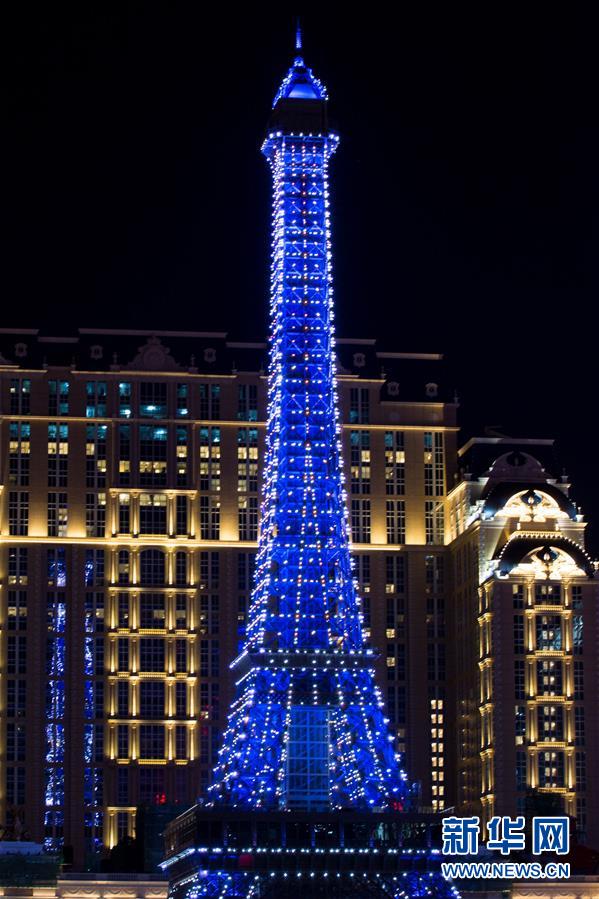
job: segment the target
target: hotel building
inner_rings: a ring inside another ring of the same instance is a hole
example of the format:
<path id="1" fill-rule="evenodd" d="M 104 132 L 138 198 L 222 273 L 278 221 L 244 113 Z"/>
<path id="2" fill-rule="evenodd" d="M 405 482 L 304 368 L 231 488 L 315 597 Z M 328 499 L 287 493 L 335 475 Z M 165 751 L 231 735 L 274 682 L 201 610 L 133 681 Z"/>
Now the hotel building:
<path id="1" fill-rule="evenodd" d="M 82 329 L 65 338 L 33 331 L 0 330 L 0 821 L 51 848 L 69 847 L 76 869 L 92 863 L 93 855 L 135 833 L 137 807 L 155 804 L 191 805 L 203 793 L 210 777 L 233 688 L 229 666 L 243 637 L 259 523 L 259 491 L 266 406 L 266 344 L 237 343 L 222 333 L 134 332 Z M 441 356 L 387 352 L 371 340 L 338 340 L 338 368 L 348 500 L 365 627 L 379 652 L 378 672 L 392 725 L 412 778 L 421 784 L 421 804 L 439 811 L 457 799 L 451 778 L 457 752 L 447 723 L 450 614 L 447 496 L 457 477 L 456 403 L 443 383 Z"/>

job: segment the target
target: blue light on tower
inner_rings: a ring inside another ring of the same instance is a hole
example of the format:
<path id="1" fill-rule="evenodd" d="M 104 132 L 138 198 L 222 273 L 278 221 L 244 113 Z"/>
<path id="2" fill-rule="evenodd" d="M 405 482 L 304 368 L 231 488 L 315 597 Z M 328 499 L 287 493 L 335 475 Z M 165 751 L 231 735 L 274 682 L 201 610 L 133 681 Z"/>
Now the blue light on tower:
<path id="1" fill-rule="evenodd" d="M 337 135 L 326 126 L 326 90 L 297 55 L 275 99 L 271 129 L 262 148 L 273 174 L 273 219 L 269 393 L 266 460 L 259 546 L 245 648 L 233 667 L 239 672 L 238 695 L 232 710 L 211 793 L 212 800 L 261 808 L 299 808 L 384 807 L 406 803 L 408 790 L 393 749 L 374 676 L 373 655 L 364 645 L 358 596 L 349 549 L 349 531 L 342 467 L 336 375 L 328 175 L 329 160 L 339 144 Z"/>
<path id="2" fill-rule="evenodd" d="M 341 428 L 336 379 L 328 168 L 340 139 L 328 126 L 326 90 L 303 61 L 299 35 L 294 60 L 275 98 L 267 137 L 262 148 L 273 175 L 272 251 L 271 259 L 269 396 L 259 545 L 244 648 L 232 666 L 236 679 L 236 693 L 205 807 L 248 816 L 250 828 L 261 815 L 278 814 L 289 822 L 320 814 L 335 829 L 344 816 L 393 813 L 398 818 L 411 808 L 410 791 L 393 744 L 374 672 L 375 653 L 364 642 L 360 601 L 350 553 L 348 515 L 341 454 Z M 173 854 L 164 864 L 166 871 L 182 864 L 174 891 L 187 896 L 270 896 L 258 874 L 238 871 L 242 859 L 258 849 L 248 836 L 245 854 L 231 855 L 226 839 L 222 849 L 175 849 L 187 825 L 174 822 Z M 386 880 L 384 896 L 452 895 L 454 890 L 434 873 L 409 870 Z M 200 867 L 222 858 L 222 868 L 188 873 L 189 852 L 207 853 Z M 316 853 L 314 831 L 305 850 Z M 355 852 L 369 852 L 372 836 Z M 288 842 L 279 851 L 293 852 Z"/>

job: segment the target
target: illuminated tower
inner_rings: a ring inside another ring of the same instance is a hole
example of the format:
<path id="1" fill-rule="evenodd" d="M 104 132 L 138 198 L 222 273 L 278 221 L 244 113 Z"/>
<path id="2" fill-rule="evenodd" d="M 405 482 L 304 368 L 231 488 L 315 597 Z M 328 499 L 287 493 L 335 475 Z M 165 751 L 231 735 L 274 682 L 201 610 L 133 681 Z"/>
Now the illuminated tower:
<path id="1" fill-rule="evenodd" d="M 232 666 L 237 675 L 237 689 L 207 802 L 172 822 L 167 839 L 168 856 L 165 866 L 176 894 L 238 896 L 294 895 L 310 877 L 309 895 L 356 895 L 356 877 L 367 880 L 369 892 L 384 886 L 386 895 L 448 895 L 451 889 L 427 868 L 429 820 L 410 809 L 410 791 L 393 747 L 374 677 L 374 652 L 364 644 L 360 608 L 349 549 L 349 533 L 342 471 L 336 377 L 328 180 L 329 161 L 339 141 L 328 125 L 326 89 L 303 62 L 299 33 L 296 57 L 277 94 L 263 150 L 274 176 L 269 397 L 266 462 L 259 546 L 245 646 Z"/>

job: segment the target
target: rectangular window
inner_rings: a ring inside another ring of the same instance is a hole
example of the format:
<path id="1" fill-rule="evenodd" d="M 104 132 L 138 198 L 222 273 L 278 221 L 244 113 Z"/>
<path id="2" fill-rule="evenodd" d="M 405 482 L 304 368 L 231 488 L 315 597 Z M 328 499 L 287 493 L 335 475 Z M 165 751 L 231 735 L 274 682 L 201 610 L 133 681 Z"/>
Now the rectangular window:
<path id="1" fill-rule="evenodd" d="M 360 591 L 365 594 L 370 593 L 371 585 L 371 557 L 367 554 L 360 553 L 354 556 L 357 577 L 359 585 Z"/>
<path id="2" fill-rule="evenodd" d="M 586 774 L 586 756 L 585 752 L 576 752 L 575 764 L 576 782 L 576 789 L 583 792 L 587 789 Z"/>
<path id="3" fill-rule="evenodd" d="M 128 672 L 129 670 L 130 657 L 129 652 L 129 639 L 126 637 L 119 637 L 117 641 L 117 654 L 118 672 Z"/>
<path id="4" fill-rule="evenodd" d="M 220 575 L 220 558 L 218 552 L 200 552 L 200 586 L 202 590 L 218 588 Z"/>
<path id="5" fill-rule="evenodd" d="M 141 486 L 166 486 L 167 470 L 167 427 L 140 426 L 140 455 L 139 466 Z"/>
<path id="6" fill-rule="evenodd" d="M 140 759 L 164 759 L 165 755 L 165 737 L 164 726 L 160 725 L 142 725 L 139 726 L 139 739 Z M 148 769 L 140 768 L 140 774 L 145 770 L 153 771 L 157 769 Z"/>
<path id="7" fill-rule="evenodd" d="M 167 418 L 167 387 L 166 383 L 154 382 L 141 382 L 140 389 L 139 416 L 143 418 L 163 419 Z"/>
<path id="8" fill-rule="evenodd" d="M 166 560 L 165 553 L 160 549 L 145 549 L 140 554 L 140 583 L 145 586 L 147 585 L 156 586 L 164 586 L 166 582 Z"/>
<path id="9" fill-rule="evenodd" d="M 445 491 L 444 462 L 444 444 L 442 432 L 436 432 L 426 431 L 424 434 L 424 466 L 425 496 L 439 497 L 444 495 Z"/>
<path id="10" fill-rule="evenodd" d="M 524 653 L 525 649 L 525 620 L 523 614 L 515 614 L 513 617 L 514 652 L 518 654 Z"/>
<path id="11" fill-rule="evenodd" d="M 371 537 L 371 503 L 369 499 L 351 499 L 351 527 L 352 539 L 354 543 L 370 543 Z"/>
<path id="12" fill-rule="evenodd" d="M 57 487 L 67 487 L 68 460 L 68 424 L 51 423 L 47 425 L 48 442 L 47 446 L 48 452 L 48 486 Z"/>
<path id="13" fill-rule="evenodd" d="M 256 428 L 238 428 L 237 433 L 237 453 L 238 475 L 238 490 L 242 493 L 257 493 L 258 489 L 258 432 Z"/>
<path id="14" fill-rule="evenodd" d="M 444 503 L 431 500 L 425 500 L 425 537 L 427 545 L 431 545 L 444 544 L 445 540 Z"/>
<path id="15" fill-rule="evenodd" d="M 220 670 L 219 649 L 219 640 L 202 639 L 200 642 L 200 677 L 219 677 Z"/>
<path id="16" fill-rule="evenodd" d="M 23 590 L 8 590 L 7 620 L 7 627 L 9 631 L 14 631 L 25 630 L 27 625 L 27 591 Z"/>
<path id="17" fill-rule="evenodd" d="M 560 751 L 546 751 L 538 754 L 538 786 L 541 788 L 564 788 L 564 753 Z"/>
<path id="18" fill-rule="evenodd" d="M 514 665 L 514 687 L 515 699 L 526 699 L 525 670 L 525 664 L 524 660 L 515 660 Z"/>
<path id="19" fill-rule="evenodd" d="M 177 681 L 175 685 L 175 713 L 177 717 L 182 718 L 186 717 L 187 713 L 187 684 L 183 681 Z"/>
<path id="20" fill-rule="evenodd" d="M 292 706 L 289 741 L 287 745 L 287 805 L 291 808 L 299 808 L 303 810 L 325 810 L 329 808 L 330 744 L 329 710 L 325 708 L 302 706 Z"/>
<path id="21" fill-rule="evenodd" d="M 368 388 L 350 388 L 350 424 L 366 424 L 370 423 L 370 400 Z"/>
<path id="22" fill-rule="evenodd" d="M 220 420 L 220 385 L 211 383 L 204 383 L 199 385 L 199 414 L 200 420 Z"/>
<path id="23" fill-rule="evenodd" d="M 175 597 L 175 628 L 178 630 L 182 630 L 187 629 L 187 598 L 185 593 L 178 593 Z"/>
<path id="24" fill-rule="evenodd" d="M 10 380 L 10 413 L 13 415 L 26 415 L 30 414 L 31 384 L 30 379 L 15 378 Z"/>
<path id="25" fill-rule="evenodd" d="M 574 698 L 578 700 L 584 699 L 584 673 L 583 662 L 575 659 L 574 664 Z"/>
<path id="26" fill-rule="evenodd" d="M 199 489 L 203 491 L 220 492 L 221 458 L 221 427 L 206 427 L 202 426 L 199 430 L 199 441 L 200 445 L 199 452 Z"/>
<path id="27" fill-rule="evenodd" d="M 405 504 L 405 500 L 386 500 L 386 520 L 387 542 L 390 544 L 404 544 L 406 537 L 406 525 Z"/>
<path id="28" fill-rule="evenodd" d="M 117 758 L 124 759 L 128 758 L 129 752 L 129 729 L 128 725 L 123 725 L 121 724 L 117 726 Z M 126 767 L 125 769 L 119 769 L 120 771 L 124 770 L 127 771 Z"/>
<path id="29" fill-rule="evenodd" d="M 188 559 L 186 551 L 177 551 L 175 555 L 175 582 L 176 586 L 183 587 L 187 585 L 189 580 L 188 573 Z"/>
<path id="30" fill-rule="evenodd" d="M 178 383 L 176 386 L 176 417 L 187 417 L 189 414 L 189 389 L 187 383 Z"/>
<path id="31" fill-rule="evenodd" d="M 187 758 L 187 728 L 184 726 L 177 726 L 175 730 L 175 757 L 182 760 Z"/>
<path id="32" fill-rule="evenodd" d="M 140 638 L 139 645 L 140 671 L 145 672 L 164 672 L 165 668 L 165 644 L 163 639 L 159 638 Z"/>
<path id="33" fill-rule="evenodd" d="M 562 618 L 558 615 L 536 615 L 536 644 L 537 650 L 561 650 L 563 646 L 562 639 Z"/>
<path id="34" fill-rule="evenodd" d="M 371 464 L 370 441 L 370 432 L 366 430 L 352 430 L 350 433 L 350 489 L 352 494 L 369 494 L 371 486 Z"/>
<path id="35" fill-rule="evenodd" d="M 259 513 L 258 498 L 254 496 L 238 496 L 238 517 L 239 539 L 243 541 L 253 541 L 257 540 L 258 534 L 258 519 Z"/>
<path id="36" fill-rule="evenodd" d="M 537 716 L 538 742 L 560 742 L 564 740 L 564 728 L 563 707 L 558 704 L 555 705 L 537 706 Z"/>
<path id="37" fill-rule="evenodd" d="M 130 495 L 127 493 L 120 493 L 118 497 L 118 529 L 120 534 L 131 534 L 130 500 Z"/>
<path id="38" fill-rule="evenodd" d="M 216 497 L 205 495 L 199 497 L 200 525 L 200 538 L 207 540 L 218 540 L 220 535 L 220 500 Z"/>
<path id="39" fill-rule="evenodd" d="M 28 582 L 28 551 L 27 547 L 9 547 L 8 582 L 11 586 L 17 584 L 25 586 Z"/>
<path id="40" fill-rule="evenodd" d="M 525 604 L 525 584 L 512 584 L 513 608 L 516 609 L 523 609 Z"/>
<path id="41" fill-rule="evenodd" d="M 427 555 L 425 558 L 425 585 L 427 595 L 432 594 L 437 594 L 443 592 L 444 588 L 444 558 L 440 555 Z"/>
<path id="42" fill-rule="evenodd" d="M 152 681 L 142 680 L 139 686 L 140 718 L 163 718 L 165 714 L 165 685 L 164 681 Z"/>
<path id="43" fill-rule="evenodd" d="M 88 381 L 86 384 L 86 418 L 102 418 L 106 417 L 107 409 L 107 383 L 102 381 Z"/>
<path id="44" fill-rule="evenodd" d="M 117 597 L 117 625 L 119 629 L 129 629 L 129 593 L 119 593 Z"/>
<path id="45" fill-rule="evenodd" d="M 582 614 L 574 614 L 572 617 L 572 649 L 574 654 L 582 654 L 583 650 L 583 618 Z"/>
<path id="46" fill-rule="evenodd" d="M 13 486 L 28 486 L 29 482 L 30 444 L 31 431 L 30 424 L 26 422 L 9 422 L 9 484 Z"/>
<path id="47" fill-rule="evenodd" d="M 184 495 L 176 495 L 176 534 L 179 536 L 187 536 L 189 532 L 188 519 L 188 498 Z"/>
<path id="48" fill-rule="evenodd" d="M 537 661 L 537 693 L 544 696 L 559 696 L 563 695 L 563 666 L 561 661 L 552 659 L 547 660 Z"/>
<path id="49" fill-rule="evenodd" d="M 199 625 L 199 634 L 217 634 L 219 631 L 219 599 L 218 595 L 201 595 L 199 599 L 200 604 Z"/>
<path id="50" fill-rule="evenodd" d="M 237 419 L 242 421 L 255 422 L 258 420 L 258 396 L 257 385 L 249 384 L 238 384 L 238 404 Z"/>
<path id="51" fill-rule="evenodd" d="M 385 431 L 385 473 L 386 491 L 387 495 L 401 495 L 405 493 L 405 461 L 404 432 L 400 431 Z"/>
<path id="52" fill-rule="evenodd" d="M 67 493 L 60 493 L 52 492 L 48 493 L 47 506 L 47 524 L 48 536 L 57 537 L 67 537 L 68 515 Z"/>
<path id="53" fill-rule="evenodd" d="M 61 588 L 66 586 L 67 580 L 66 556 L 64 547 L 50 548 L 47 551 L 47 580 L 48 586 L 58 587 Z"/>
<path id="54" fill-rule="evenodd" d="M 67 415 L 69 412 L 69 381 L 50 380 L 48 383 L 48 415 Z"/>
<path id="55" fill-rule="evenodd" d="M 176 673 L 186 673 L 188 669 L 188 645 L 186 639 L 177 639 L 175 642 L 175 653 Z"/>
<path id="56" fill-rule="evenodd" d="M 166 616 L 165 605 L 165 596 L 161 593 L 141 593 L 139 599 L 139 606 L 140 610 L 139 621 L 139 627 L 142 629 L 164 629 Z"/>
<path id="57" fill-rule="evenodd" d="M 15 536 L 28 536 L 29 507 L 29 497 L 27 492 L 17 491 L 10 491 L 9 496 L 9 534 Z"/>
<path id="58" fill-rule="evenodd" d="M 130 382 L 120 382 L 118 386 L 119 398 L 119 417 L 128 419 L 131 418 L 132 412 L 132 386 Z"/>
<path id="59" fill-rule="evenodd" d="M 119 425 L 118 430 L 118 467 L 119 483 L 124 486 L 131 484 L 131 427 L 128 425 Z"/>
<path id="60" fill-rule="evenodd" d="M 139 499 L 139 514 L 140 534 L 167 535 L 167 495 L 162 493 L 151 494 L 147 493 L 141 493 Z"/>
<path id="61" fill-rule="evenodd" d="M 562 596 L 561 585 L 557 584 L 543 583 L 535 583 L 535 605 L 560 605 L 562 601 Z"/>
<path id="62" fill-rule="evenodd" d="M 121 585 L 126 585 L 129 583 L 130 575 L 130 562 L 128 550 L 119 550 L 118 555 L 118 583 Z"/>
<path id="63" fill-rule="evenodd" d="M 387 594 L 396 593 L 404 593 L 406 584 L 406 557 L 402 554 L 396 554 L 392 555 L 387 555 L 385 560 L 386 568 L 386 574 L 385 591 Z"/>
<path id="64" fill-rule="evenodd" d="M 86 425 L 86 487 L 102 488 L 106 486 L 107 464 L 107 425 Z"/>
<path id="65" fill-rule="evenodd" d="M 188 429 L 184 426 L 177 426 L 176 431 L 176 468 L 177 486 L 182 487 L 187 486 L 188 460 Z"/>
<path id="66" fill-rule="evenodd" d="M 24 724 L 20 723 L 10 722 L 6 724 L 6 760 L 10 762 L 25 762 L 26 745 L 25 738 L 26 733 Z"/>
<path id="67" fill-rule="evenodd" d="M 526 750 L 516 750 L 516 791 L 524 791 L 527 787 L 527 755 Z"/>
<path id="68" fill-rule="evenodd" d="M 104 537 L 106 525 L 106 493 L 102 492 L 96 493 L 86 493 L 86 537 Z"/>

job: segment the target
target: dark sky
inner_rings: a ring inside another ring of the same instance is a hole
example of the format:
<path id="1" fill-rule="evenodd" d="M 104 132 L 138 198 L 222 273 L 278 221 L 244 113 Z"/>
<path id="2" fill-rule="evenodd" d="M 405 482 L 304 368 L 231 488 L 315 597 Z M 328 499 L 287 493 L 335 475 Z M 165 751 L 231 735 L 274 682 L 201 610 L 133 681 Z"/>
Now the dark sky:
<path id="1" fill-rule="evenodd" d="M 584 512 L 599 519 L 595 439 L 599 209 L 596 30 L 583 5 L 559 9 L 554 20 L 547 5 L 498 4 L 468 6 L 419 4 L 344 15 L 310 12 L 304 16 L 305 58 L 328 86 L 342 143 L 333 165 L 333 216 L 337 306 L 340 335 L 384 337 L 388 349 L 445 352 L 461 399 L 464 436 L 494 424 L 514 436 L 554 436 Z M 4 22 L 4 59 L 8 74 L 8 104 L 4 104 L 3 229 L 3 326 L 39 326 L 54 334 L 80 326 L 226 330 L 245 338 L 265 335 L 269 237 L 269 175 L 259 147 L 273 95 L 292 58 L 293 11 L 236 13 L 230 4 L 207 17 L 202 3 L 122 4 L 20 4 L 19 18 Z"/>

